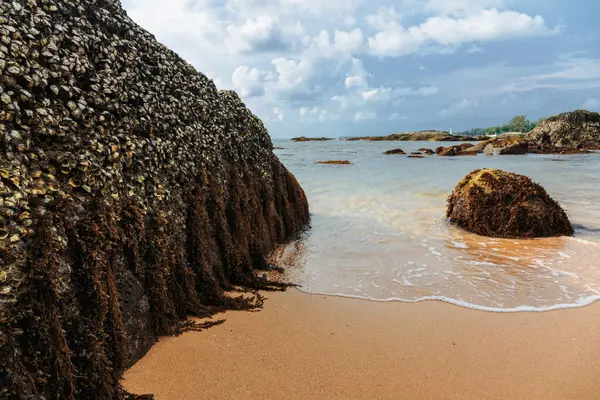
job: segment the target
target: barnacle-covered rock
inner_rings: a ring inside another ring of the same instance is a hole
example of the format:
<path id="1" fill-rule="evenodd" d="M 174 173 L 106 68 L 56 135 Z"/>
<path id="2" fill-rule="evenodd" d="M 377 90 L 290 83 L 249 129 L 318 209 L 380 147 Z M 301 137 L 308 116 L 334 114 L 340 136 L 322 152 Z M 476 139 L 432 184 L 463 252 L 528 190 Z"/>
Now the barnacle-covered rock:
<path id="1" fill-rule="evenodd" d="M 214 83 L 130 20 L 117 0 L 0 0 L 0 361 L 0 398 L 106 399 L 114 397 L 117 379 L 124 368 L 142 356 L 159 335 L 166 334 L 189 314 L 203 316 L 228 308 L 244 309 L 261 305 L 244 299 L 232 299 L 225 294 L 233 288 L 274 289 L 285 286 L 254 273 L 266 265 L 265 258 L 274 247 L 299 232 L 308 222 L 308 204 L 299 184 L 272 153 L 272 142 L 262 122 L 252 114 L 234 92 L 217 90 Z"/>

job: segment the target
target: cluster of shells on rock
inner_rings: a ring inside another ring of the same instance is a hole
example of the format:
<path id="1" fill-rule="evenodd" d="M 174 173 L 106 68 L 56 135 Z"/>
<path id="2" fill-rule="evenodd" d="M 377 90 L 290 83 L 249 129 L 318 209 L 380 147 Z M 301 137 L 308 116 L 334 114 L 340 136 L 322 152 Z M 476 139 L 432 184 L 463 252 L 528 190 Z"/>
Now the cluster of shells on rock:
<path id="1" fill-rule="evenodd" d="M 225 160 L 257 167 L 263 178 L 269 178 L 272 144 L 263 123 L 249 112 L 234 92 L 218 91 L 213 83 L 131 21 L 116 0 L 55 1 L 45 0 L 0 1 L 0 256 L 0 303 L 15 301 L 14 288 L 18 286 L 24 258 L 23 247 L 35 228 L 33 220 L 53 209 L 58 201 L 72 201 L 84 207 L 93 198 L 99 198 L 105 203 L 130 198 L 147 211 L 160 202 L 169 202 L 173 193 L 191 184 L 202 169 L 210 168 L 212 181 L 226 179 L 220 166 Z M 57 232 L 57 241 L 66 242 L 66 238 Z M 93 25 L 89 13 L 94 8 Z"/>

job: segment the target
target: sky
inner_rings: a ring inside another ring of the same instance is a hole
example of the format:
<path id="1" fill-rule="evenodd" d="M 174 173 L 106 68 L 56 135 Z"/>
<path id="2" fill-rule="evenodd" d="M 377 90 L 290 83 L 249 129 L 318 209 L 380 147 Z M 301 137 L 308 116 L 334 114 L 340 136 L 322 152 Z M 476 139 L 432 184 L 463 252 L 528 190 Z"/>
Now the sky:
<path id="1" fill-rule="evenodd" d="M 532 119 L 582 108 L 600 112 L 600 26 L 597 21 L 600 9 L 598 0 L 216 0 L 121 0 L 129 16 L 215 82 L 218 89 L 234 89 L 254 113 L 264 121 L 272 137 L 384 135 L 394 132 L 433 129 L 457 131 L 506 123 L 512 116 L 523 114 Z"/>

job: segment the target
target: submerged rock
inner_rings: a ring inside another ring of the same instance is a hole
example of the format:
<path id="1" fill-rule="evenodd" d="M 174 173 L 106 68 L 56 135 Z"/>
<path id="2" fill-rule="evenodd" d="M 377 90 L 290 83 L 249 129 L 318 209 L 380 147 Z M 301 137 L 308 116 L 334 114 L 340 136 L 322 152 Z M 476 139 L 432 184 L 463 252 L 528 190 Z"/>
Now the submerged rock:
<path id="1" fill-rule="evenodd" d="M 548 118 L 535 128 L 527 135 L 527 139 L 532 147 L 546 148 L 550 147 L 600 149 L 600 113 L 583 110 L 577 110 L 553 116 Z"/>
<path id="2" fill-rule="evenodd" d="M 406 154 L 403 150 L 398 148 L 399 149 L 394 149 L 386 151 L 384 154 L 387 155 L 402 155 Z"/>
<path id="3" fill-rule="evenodd" d="M 424 153 L 422 154 L 430 155 L 434 154 L 434 151 L 430 149 L 426 148 L 421 148 L 417 151 Z"/>
<path id="4" fill-rule="evenodd" d="M 353 164 L 349 161 L 347 160 L 327 160 L 323 161 L 317 161 L 317 164 L 332 165 L 349 165 Z"/>
<path id="5" fill-rule="evenodd" d="M 131 21 L 117 0 L 21 0 L 0 2 L 0 359 L 0 399 L 109 399 L 117 397 L 118 380 L 125 367 L 139 359 L 160 336 L 203 327 L 183 321 L 190 315 L 204 317 L 228 309 L 260 308 L 261 296 L 249 300 L 226 295 L 235 288 L 278 290 L 286 284 L 268 280 L 255 272 L 267 266 L 266 258 L 275 246 L 299 233 L 309 221 L 308 202 L 299 184 L 272 153 L 272 142 L 262 122 L 247 109 L 235 92 L 217 90 L 214 83 Z"/>
<path id="6" fill-rule="evenodd" d="M 528 177 L 495 169 L 474 170 L 458 184 L 448 200 L 446 216 L 454 223 L 472 232 L 485 236 L 511 238 L 528 238 L 573 235 L 573 228 L 565 212 L 557 202 L 553 200 L 541 186 L 535 183 Z"/>

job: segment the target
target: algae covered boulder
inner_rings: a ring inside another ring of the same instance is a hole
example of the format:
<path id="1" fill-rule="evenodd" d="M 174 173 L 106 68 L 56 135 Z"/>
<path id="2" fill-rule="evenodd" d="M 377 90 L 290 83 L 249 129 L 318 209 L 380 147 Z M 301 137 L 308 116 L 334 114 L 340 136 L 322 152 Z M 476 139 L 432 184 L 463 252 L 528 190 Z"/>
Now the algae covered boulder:
<path id="1" fill-rule="evenodd" d="M 595 149 L 600 148 L 600 113 L 583 110 L 577 110 L 550 117 L 545 120 L 527 135 L 527 139 L 532 145 L 540 148 L 544 148 L 549 146 L 558 147 L 584 148 Z"/>
<path id="2" fill-rule="evenodd" d="M 543 187 L 535 183 L 529 177 L 495 169 L 474 170 L 458 184 L 448 200 L 446 216 L 450 221 L 472 232 L 485 236 L 511 238 L 529 238 L 573 235 L 573 228 L 565 212 L 557 202 L 550 197 Z"/>
<path id="3" fill-rule="evenodd" d="M 208 317 L 225 309 L 252 309 L 261 306 L 260 294 L 251 299 L 229 296 L 231 290 L 278 290 L 287 286 L 255 272 L 267 267 L 266 257 L 278 245 L 298 234 L 309 221 L 308 204 L 302 188 L 273 153 L 271 139 L 261 120 L 250 111 L 233 91 L 218 91 L 213 82 L 132 21 L 116 0 L 0 0 L 0 399 L 111 399 L 118 396 L 118 380 L 124 369 L 140 358 L 160 336 L 203 327 L 185 321 L 188 316 Z"/>
<path id="4" fill-rule="evenodd" d="M 518 139 L 499 139 L 491 142 L 484 148 L 483 153 L 486 155 L 525 155 L 528 151 L 528 145 L 525 141 Z"/>

